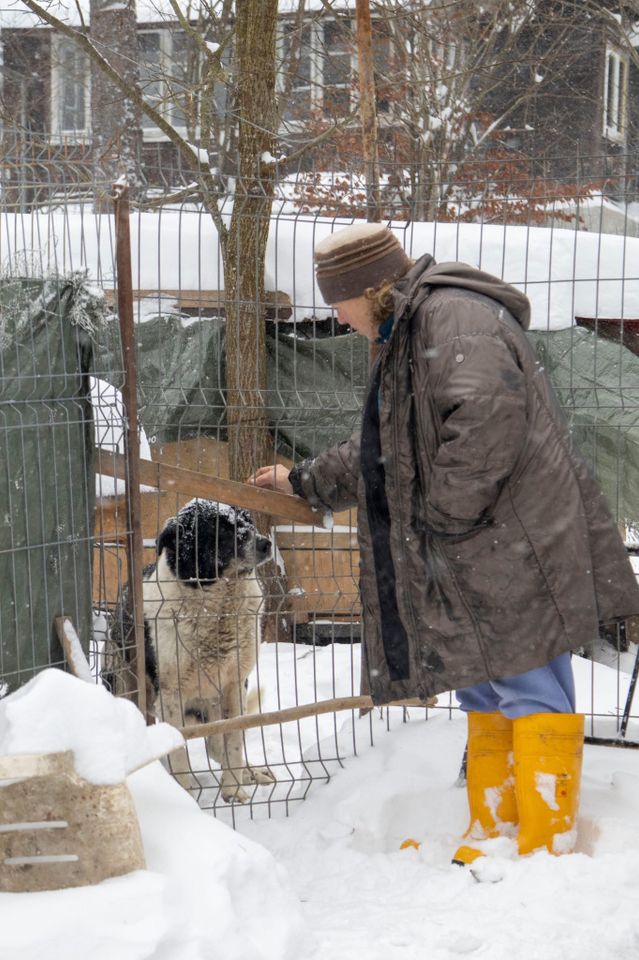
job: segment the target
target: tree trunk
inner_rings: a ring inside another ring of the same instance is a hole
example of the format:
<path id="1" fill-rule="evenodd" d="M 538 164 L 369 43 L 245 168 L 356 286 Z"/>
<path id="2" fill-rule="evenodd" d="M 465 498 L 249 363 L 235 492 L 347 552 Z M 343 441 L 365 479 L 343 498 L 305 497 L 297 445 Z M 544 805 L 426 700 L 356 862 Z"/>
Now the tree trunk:
<path id="1" fill-rule="evenodd" d="M 238 0 L 235 39 L 236 63 L 236 114 L 238 118 L 238 154 L 237 181 L 232 216 L 224 249 L 226 308 L 226 380 L 230 478 L 244 481 L 258 466 L 273 462 L 274 450 L 264 405 L 266 385 L 264 265 L 274 190 L 275 165 L 271 160 L 275 145 L 276 116 L 275 111 L 277 0 L 261 0 L 259 6 L 250 0 Z M 266 592 L 264 632 L 266 639 L 283 639 L 288 633 L 288 622 L 281 615 L 286 609 L 286 582 L 280 577 L 275 562 L 260 567 L 261 578 Z M 269 517 L 255 518 L 261 530 L 269 530 Z"/>
<path id="2" fill-rule="evenodd" d="M 92 136 L 97 188 L 96 207 L 110 209 L 112 203 L 110 185 L 124 175 L 129 186 L 129 195 L 132 199 L 138 194 L 142 184 L 140 169 L 142 139 L 140 111 L 96 65 L 92 63 L 91 76 L 91 112 L 93 119 Z M 135 0 L 116 5 L 109 0 L 90 0 L 90 33 L 98 42 L 109 37 L 108 50 L 101 42 L 99 48 L 113 68 L 134 88 L 138 85 L 138 58 L 136 12 Z"/>
<path id="3" fill-rule="evenodd" d="M 224 257 L 227 329 L 226 348 L 227 413 L 229 436 L 230 475 L 232 479 L 243 480 L 258 466 L 272 459 L 273 450 L 263 403 L 266 380 L 264 307 L 264 263 L 274 188 L 274 164 L 265 160 L 274 151 L 277 0 L 262 0 L 258 6 L 248 0 L 238 0 L 235 41 L 236 59 L 236 111 L 239 125 L 237 183 L 232 216 Z"/>

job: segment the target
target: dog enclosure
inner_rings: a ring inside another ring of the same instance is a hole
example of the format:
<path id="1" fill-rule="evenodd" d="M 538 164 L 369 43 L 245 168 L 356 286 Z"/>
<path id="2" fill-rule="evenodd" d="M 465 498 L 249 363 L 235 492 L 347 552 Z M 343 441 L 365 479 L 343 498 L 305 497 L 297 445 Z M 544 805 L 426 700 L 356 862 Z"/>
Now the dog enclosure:
<path id="1" fill-rule="evenodd" d="M 242 304 L 230 302 L 225 292 L 223 258 L 213 221 L 202 205 L 174 198 L 186 182 L 148 183 L 127 212 L 122 196 L 98 204 L 96 197 L 113 196 L 113 184 L 100 181 L 78 147 L 38 148 L 34 141 L 18 160 L 9 149 L 1 159 L 0 216 L 0 448 L 3 452 L 0 569 L 5 587 L 0 603 L 0 677 L 6 694 L 47 666 L 66 664 L 59 618 L 68 617 L 90 664 L 92 681 L 110 683 L 117 694 L 133 697 L 151 714 L 155 693 L 144 677 L 143 566 L 157 562 L 157 536 L 193 497 L 252 509 L 259 528 L 273 542 L 274 560 L 258 569 L 262 598 L 251 629 L 263 638 L 238 717 L 185 710 L 182 723 L 203 719 L 217 736 L 239 729 L 247 764 L 271 769 L 275 782 L 245 784 L 246 804 L 227 804 L 220 794 L 220 764 L 208 757 L 203 739 L 187 732 L 189 787 L 201 806 L 230 820 L 286 811 L 375 732 L 361 675 L 361 639 L 356 512 L 336 514 L 329 527 L 304 504 L 255 491 L 237 475 L 236 423 L 250 424 L 248 460 L 291 464 L 348 437 L 358 424 L 370 362 L 367 342 L 338 324 L 315 294 L 312 245 L 332 230 L 366 214 L 366 197 L 357 174 L 330 175 L 312 171 L 277 181 L 266 259 L 265 290 L 256 289 L 251 304 L 260 336 L 231 353 L 237 364 L 265 365 L 262 390 L 229 393 L 229 318 Z M 524 206 L 511 183 L 488 220 L 480 201 L 444 205 L 429 221 L 415 219 L 415 198 L 396 184 L 410 182 L 410 170 L 388 168 L 383 177 L 384 215 L 413 257 L 432 250 L 437 260 L 463 259 L 522 287 L 533 302 L 532 344 L 551 377 L 576 438 L 601 482 L 632 556 L 639 541 L 639 275 L 639 222 L 628 215 L 632 183 L 618 183 L 619 204 L 579 187 L 596 181 L 602 158 L 581 159 L 578 171 L 564 161 L 564 181 L 550 180 L 542 204 Z M 591 675 L 587 733 L 598 741 L 639 746 L 639 705 L 633 702 L 638 648 L 631 624 L 603 629 L 599 641 L 576 652 Z M 432 705 L 400 704 L 383 708 L 387 731 L 400 722 L 427 722 L 430 712 L 457 710 L 451 693 Z M 157 584 L 167 593 L 155 616 L 172 622 L 177 663 L 181 648 L 180 617 L 168 601 L 172 584 Z M 198 614 L 201 631 L 221 631 L 219 611 L 202 608 Z M 218 202 L 222 218 L 238 212 L 238 190 Z M 598 707 L 603 685 L 615 688 L 615 712 Z"/>

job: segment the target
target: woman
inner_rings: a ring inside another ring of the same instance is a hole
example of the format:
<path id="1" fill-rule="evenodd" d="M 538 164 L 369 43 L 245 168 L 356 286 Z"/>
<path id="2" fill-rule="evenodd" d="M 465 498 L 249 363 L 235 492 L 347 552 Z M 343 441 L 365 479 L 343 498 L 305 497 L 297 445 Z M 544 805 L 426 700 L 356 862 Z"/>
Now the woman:
<path id="1" fill-rule="evenodd" d="M 600 623 L 639 614 L 639 591 L 618 532 L 602 496 L 573 443 L 551 388 L 525 337 L 531 310 L 526 296 L 500 280 L 461 263 L 438 264 L 427 254 L 412 264 L 391 231 L 377 224 L 360 224 L 336 232 L 315 248 L 318 287 L 343 323 L 382 346 L 372 376 L 359 434 L 295 468 L 263 467 L 253 477 L 255 484 L 301 495 L 322 512 L 358 506 L 365 658 L 372 698 L 378 704 L 455 689 L 468 721 L 468 797 L 472 822 L 452 860 L 466 865 L 482 854 L 482 840 L 516 832 L 520 854 L 543 847 L 557 854 L 574 849 L 585 719 L 576 713 L 569 651 L 593 642 Z"/>

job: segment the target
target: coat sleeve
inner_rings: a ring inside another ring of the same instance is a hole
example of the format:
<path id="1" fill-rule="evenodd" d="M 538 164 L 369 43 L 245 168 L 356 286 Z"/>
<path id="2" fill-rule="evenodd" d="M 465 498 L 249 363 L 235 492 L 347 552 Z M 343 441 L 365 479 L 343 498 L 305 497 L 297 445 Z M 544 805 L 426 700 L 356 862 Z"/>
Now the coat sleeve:
<path id="1" fill-rule="evenodd" d="M 313 508 L 323 512 L 344 510 L 357 505 L 357 492 L 359 472 L 360 435 L 358 431 L 349 439 L 325 451 L 313 459 L 302 461 L 294 466 L 289 475 L 289 479 L 293 487 L 294 493 L 305 498 Z"/>
<path id="2" fill-rule="evenodd" d="M 429 358 L 428 397 L 422 397 L 419 402 L 429 406 L 426 416 L 434 417 L 439 430 L 439 443 L 432 465 L 426 505 L 426 523 L 431 532 L 442 537 L 468 536 L 491 522 L 491 513 L 504 483 L 513 472 L 526 439 L 526 384 L 514 350 L 494 331 L 494 322 L 485 332 L 461 334 L 428 350 Z M 473 303 L 472 309 L 482 311 L 487 308 Z"/>

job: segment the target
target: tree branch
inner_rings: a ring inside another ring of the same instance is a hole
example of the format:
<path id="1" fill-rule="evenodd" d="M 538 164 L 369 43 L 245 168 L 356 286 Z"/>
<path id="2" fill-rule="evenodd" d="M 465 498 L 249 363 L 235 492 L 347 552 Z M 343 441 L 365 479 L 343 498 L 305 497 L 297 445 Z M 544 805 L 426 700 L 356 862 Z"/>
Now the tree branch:
<path id="1" fill-rule="evenodd" d="M 213 176 L 207 166 L 200 161 L 193 148 L 175 129 L 144 97 L 139 88 L 126 82 L 97 49 L 91 39 L 83 33 L 51 14 L 35 0 L 24 0 L 25 5 L 41 19 L 56 30 L 76 43 L 121 92 L 137 106 L 167 137 L 176 147 L 191 168 L 195 170 L 200 182 L 205 203 L 218 231 L 221 244 L 227 243 L 227 229 L 218 209 L 216 199 L 219 193 Z"/>

